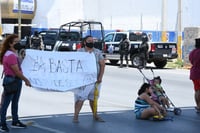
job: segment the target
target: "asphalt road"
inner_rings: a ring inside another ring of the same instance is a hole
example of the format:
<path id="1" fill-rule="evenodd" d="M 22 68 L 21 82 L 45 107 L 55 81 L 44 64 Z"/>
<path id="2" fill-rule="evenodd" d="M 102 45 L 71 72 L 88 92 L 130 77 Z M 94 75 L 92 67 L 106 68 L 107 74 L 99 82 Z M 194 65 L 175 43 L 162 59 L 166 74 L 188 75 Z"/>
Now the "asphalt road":
<path id="1" fill-rule="evenodd" d="M 171 119 L 173 116 L 173 121 L 156 122 L 136 120 L 133 111 L 134 100 L 136 99 L 138 89 L 143 82 L 143 76 L 136 68 L 120 68 L 116 66 L 107 65 L 103 81 L 103 84 L 98 105 L 99 114 L 107 121 L 104 123 L 93 122 L 88 102 L 88 101 L 85 102 L 80 115 L 80 123 L 76 124 L 72 123 L 72 119 L 74 108 L 74 98 L 72 92 L 43 92 L 33 88 L 27 87 L 23 85 L 23 90 L 21 96 L 19 108 L 19 115 L 23 121 L 28 123 L 30 125 L 26 130 L 21 129 L 17 130 L 11 128 L 11 132 L 19 133 L 23 133 L 27 132 L 32 133 L 52 133 L 50 132 L 59 133 L 73 132 L 76 133 L 91 133 L 95 132 L 100 133 L 104 132 L 109 133 L 115 132 L 116 133 L 134 133 L 159 132 L 162 130 L 163 133 L 174 132 L 180 133 L 197 132 L 199 131 L 200 115 L 196 114 L 194 108 L 195 105 L 193 95 L 193 87 L 192 83 L 189 79 L 189 70 L 169 69 L 153 69 L 155 76 L 161 76 L 162 80 L 162 84 L 168 96 L 175 106 L 181 108 L 182 112 L 181 116 L 177 116 L 170 112 L 169 115 Z M 148 69 L 146 69 L 142 72 L 150 79 L 153 77 L 153 73 Z M 7 114 L 10 115 L 10 108 Z M 7 121 L 10 123 L 11 119 Z M 0 72 L 2 69 L 1 65 Z"/>

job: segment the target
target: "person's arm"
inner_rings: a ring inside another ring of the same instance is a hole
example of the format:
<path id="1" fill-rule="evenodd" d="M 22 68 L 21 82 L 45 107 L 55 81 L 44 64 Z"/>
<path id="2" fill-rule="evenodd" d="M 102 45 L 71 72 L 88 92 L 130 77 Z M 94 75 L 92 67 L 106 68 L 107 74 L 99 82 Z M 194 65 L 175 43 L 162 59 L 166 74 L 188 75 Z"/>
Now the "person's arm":
<path id="1" fill-rule="evenodd" d="M 24 81 L 26 85 L 31 87 L 31 83 L 30 82 L 22 73 L 19 69 L 18 64 L 14 64 L 16 65 L 11 65 L 11 69 L 14 71 L 15 75 Z"/>
<path id="2" fill-rule="evenodd" d="M 128 39 L 128 43 L 129 47 L 128 45 L 128 51 L 132 50 L 131 49 L 131 44 L 129 40 Z"/>
<path id="3" fill-rule="evenodd" d="M 146 94 L 145 94 L 141 97 L 150 104 L 152 108 L 154 108 L 156 112 L 160 115 L 161 115 L 161 111 L 160 113 L 161 110 L 164 111 L 164 108 L 159 105 L 159 104 L 154 101 Z"/>
<path id="4" fill-rule="evenodd" d="M 30 47 L 34 46 L 33 45 L 33 39 L 31 35 L 30 40 Z"/>
<path id="5" fill-rule="evenodd" d="M 123 51 L 122 50 L 122 43 L 124 42 L 120 41 L 119 46 L 119 52 Z"/>
<path id="6" fill-rule="evenodd" d="M 147 104 L 148 103 L 151 105 L 161 106 L 159 104 L 153 101 L 150 97 L 151 96 L 146 95 L 148 94 L 143 94 L 142 96 L 142 100 L 143 98 L 146 102 L 147 100 Z"/>
<path id="7" fill-rule="evenodd" d="M 165 93 L 165 92 L 161 85 L 160 84 L 156 84 L 157 91 L 159 91 L 161 93 Z"/>
<path id="8" fill-rule="evenodd" d="M 44 50 L 44 43 L 42 37 L 43 36 L 39 36 L 40 40 L 40 46 L 41 50 Z"/>
<path id="9" fill-rule="evenodd" d="M 189 60 L 192 65 L 193 65 L 193 57 L 192 59 L 193 55 L 192 53 L 193 53 L 192 51 L 189 55 Z"/>
<path id="10" fill-rule="evenodd" d="M 100 69 L 100 71 L 97 78 L 97 83 L 101 83 L 102 81 L 103 76 L 105 68 L 105 63 L 104 59 L 103 59 L 99 61 Z"/>

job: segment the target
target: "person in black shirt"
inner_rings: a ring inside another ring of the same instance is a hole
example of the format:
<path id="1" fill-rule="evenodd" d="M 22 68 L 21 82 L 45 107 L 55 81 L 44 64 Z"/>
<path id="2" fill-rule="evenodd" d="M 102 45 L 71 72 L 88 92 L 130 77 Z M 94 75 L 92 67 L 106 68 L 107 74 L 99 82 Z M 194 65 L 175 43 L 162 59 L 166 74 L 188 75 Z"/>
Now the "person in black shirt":
<path id="1" fill-rule="evenodd" d="M 41 49 L 43 49 L 42 46 L 43 48 L 42 43 L 42 39 L 39 34 L 38 31 L 35 31 L 33 36 L 31 38 L 31 46 L 29 46 L 33 49 L 43 50 Z"/>
<path id="2" fill-rule="evenodd" d="M 120 43 L 119 44 L 120 61 L 120 67 L 123 67 L 123 58 L 125 55 L 126 65 L 128 68 L 128 56 L 130 47 L 130 43 L 127 37 L 127 35 L 124 35 Z"/>
<path id="3" fill-rule="evenodd" d="M 148 56 L 149 44 L 148 43 L 149 39 L 148 39 L 147 35 L 142 35 L 142 42 L 139 46 L 139 51 L 142 56 L 141 56 L 143 61 L 141 65 L 143 66 L 139 66 L 143 68 L 146 67 L 146 64 L 149 57 Z"/>

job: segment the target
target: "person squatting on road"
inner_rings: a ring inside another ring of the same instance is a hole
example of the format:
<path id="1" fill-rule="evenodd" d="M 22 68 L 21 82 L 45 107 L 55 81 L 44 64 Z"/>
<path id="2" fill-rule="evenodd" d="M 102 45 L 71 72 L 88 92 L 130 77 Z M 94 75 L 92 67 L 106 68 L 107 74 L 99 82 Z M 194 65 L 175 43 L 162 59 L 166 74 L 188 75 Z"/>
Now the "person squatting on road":
<path id="1" fill-rule="evenodd" d="M 159 116 L 159 118 L 163 118 L 161 117 L 166 116 L 166 112 L 165 108 L 161 106 L 156 102 L 151 99 L 150 94 L 152 90 L 151 89 L 151 85 L 147 83 L 144 83 L 138 91 L 138 97 L 135 101 L 135 107 L 134 112 L 136 116 L 137 119 L 148 119 L 154 116 Z"/>
<path id="2" fill-rule="evenodd" d="M 122 69 L 123 65 L 123 59 L 125 55 L 126 65 L 128 68 L 128 56 L 130 48 L 130 42 L 127 37 L 128 36 L 124 34 L 122 39 L 119 44 L 119 48 L 120 58 L 120 66 Z"/>
<path id="3" fill-rule="evenodd" d="M 82 43 L 83 47 L 77 51 L 80 52 L 88 52 L 95 55 L 97 67 L 97 82 L 86 86 L 85 87 L 84 89 L 87 90 L 87 87 L 92 87 L 91 91 L 89 92 L 88 96 L 83 96 L 81 95 L 82 93 L 78 91 L 76 93 L 76 91 L 74 92 L 75 104 L 74 115 L 73 122 L 77 123 L 79 122 L 78 117 L 80 111 L 82 107 L 85 100 L 88 99 L 89 101 L 90 106 L 93 113 L 93 119 L 96 121 L 104 122 L 104 120 L 100 117 L 98 115 L 96 111 L 95 112 L 93 107 L 94 103 L 94 92 L 96 83 L 99 85 L 98 86 L 98 92 L 100 92 L 101 84 L 104 72 L 105 67 L 105 63 L 104 58 L 101 51 L 95 48 L 94 47 L 94 41 L 92 36 L 86 36 L 83 40 L 83 45 Z"/>
<path id="4" fill-rule="evenodd" d="M 196 104 L 195 110 L 196 108 L 197 113 L 200 113 L 200 38 L 196 38 L 198 39 L 195 39 L 195 49 L 190 52 L 189 56 L 189 60 L 192 65 L 191 69 L 190 70 L 190 78 L 193 82 L 194 88 L 194 92 L 195 90 L 194 96 Z"/>
<path id="5" fill-rule="evenodd" d="M 4 41 L 2 45 L 1 53 L 0 58 L 0 62 L 3 66 L 3 71 L 4 75 L 3 82 L 3 87 L 4 89 L 2 94 L 0 111 L 1 121 L 0 127 L 1 126 L 0 130 L 4 132 L 8 132 L 9 130 L 6 123 L 6 116 L 8 107 L 10 103 L 11 102 L 12 102 L 11 107 L 12 119 L 12 123 L 11 127 L 16 128 L 24 128 L 27 126 L 19 121 L 18 112 L 18 105 L 22 87 L 22 80 L 26 82 L 25 83 L 26 85 L 31 87 L 31 85 L 29 81 L 23 74 L 21 68 L 21 63 L 19 58 L 17 54 L 17 48 L 19 44 L 19 40 L 17 35 L 13 34 L 11 35 L 9 35 Z M 16 88 L 15 92 L 11 92 L 7 90 L 11 89 L 10 84 L 14 82 L 12 81 L 15 81 L 14 88 Z M 9 87 L 4 87 L 7 86 Z"/>

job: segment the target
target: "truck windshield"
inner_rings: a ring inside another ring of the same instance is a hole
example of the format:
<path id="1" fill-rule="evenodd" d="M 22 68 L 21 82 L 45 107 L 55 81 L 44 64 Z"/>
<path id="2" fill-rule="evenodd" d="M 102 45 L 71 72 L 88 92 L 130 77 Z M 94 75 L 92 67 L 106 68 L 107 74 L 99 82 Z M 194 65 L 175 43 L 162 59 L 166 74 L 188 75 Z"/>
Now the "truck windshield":
<path id="1" fill-rule="evenodd" d="M 129 40 L 132 41 L 142 41 L 142 36 L 147 36 L 147 34 L 146 33 L 142 33 L 138 32 L 140 33 L 130 33 L 129 36 Z"/>
<path id="2" fill-rule="evenodd" d="M 80 36 L 79 32 L 60 32 L 59 35 L 59 40 L 64 41 L 80 41 Z"/>
<path id="3" fill-rule="evenodd" d="M 57 34 L 57 32 L 55 31 L 48 31 L 44 37 L 44 40 L 56 40 Z"/>

